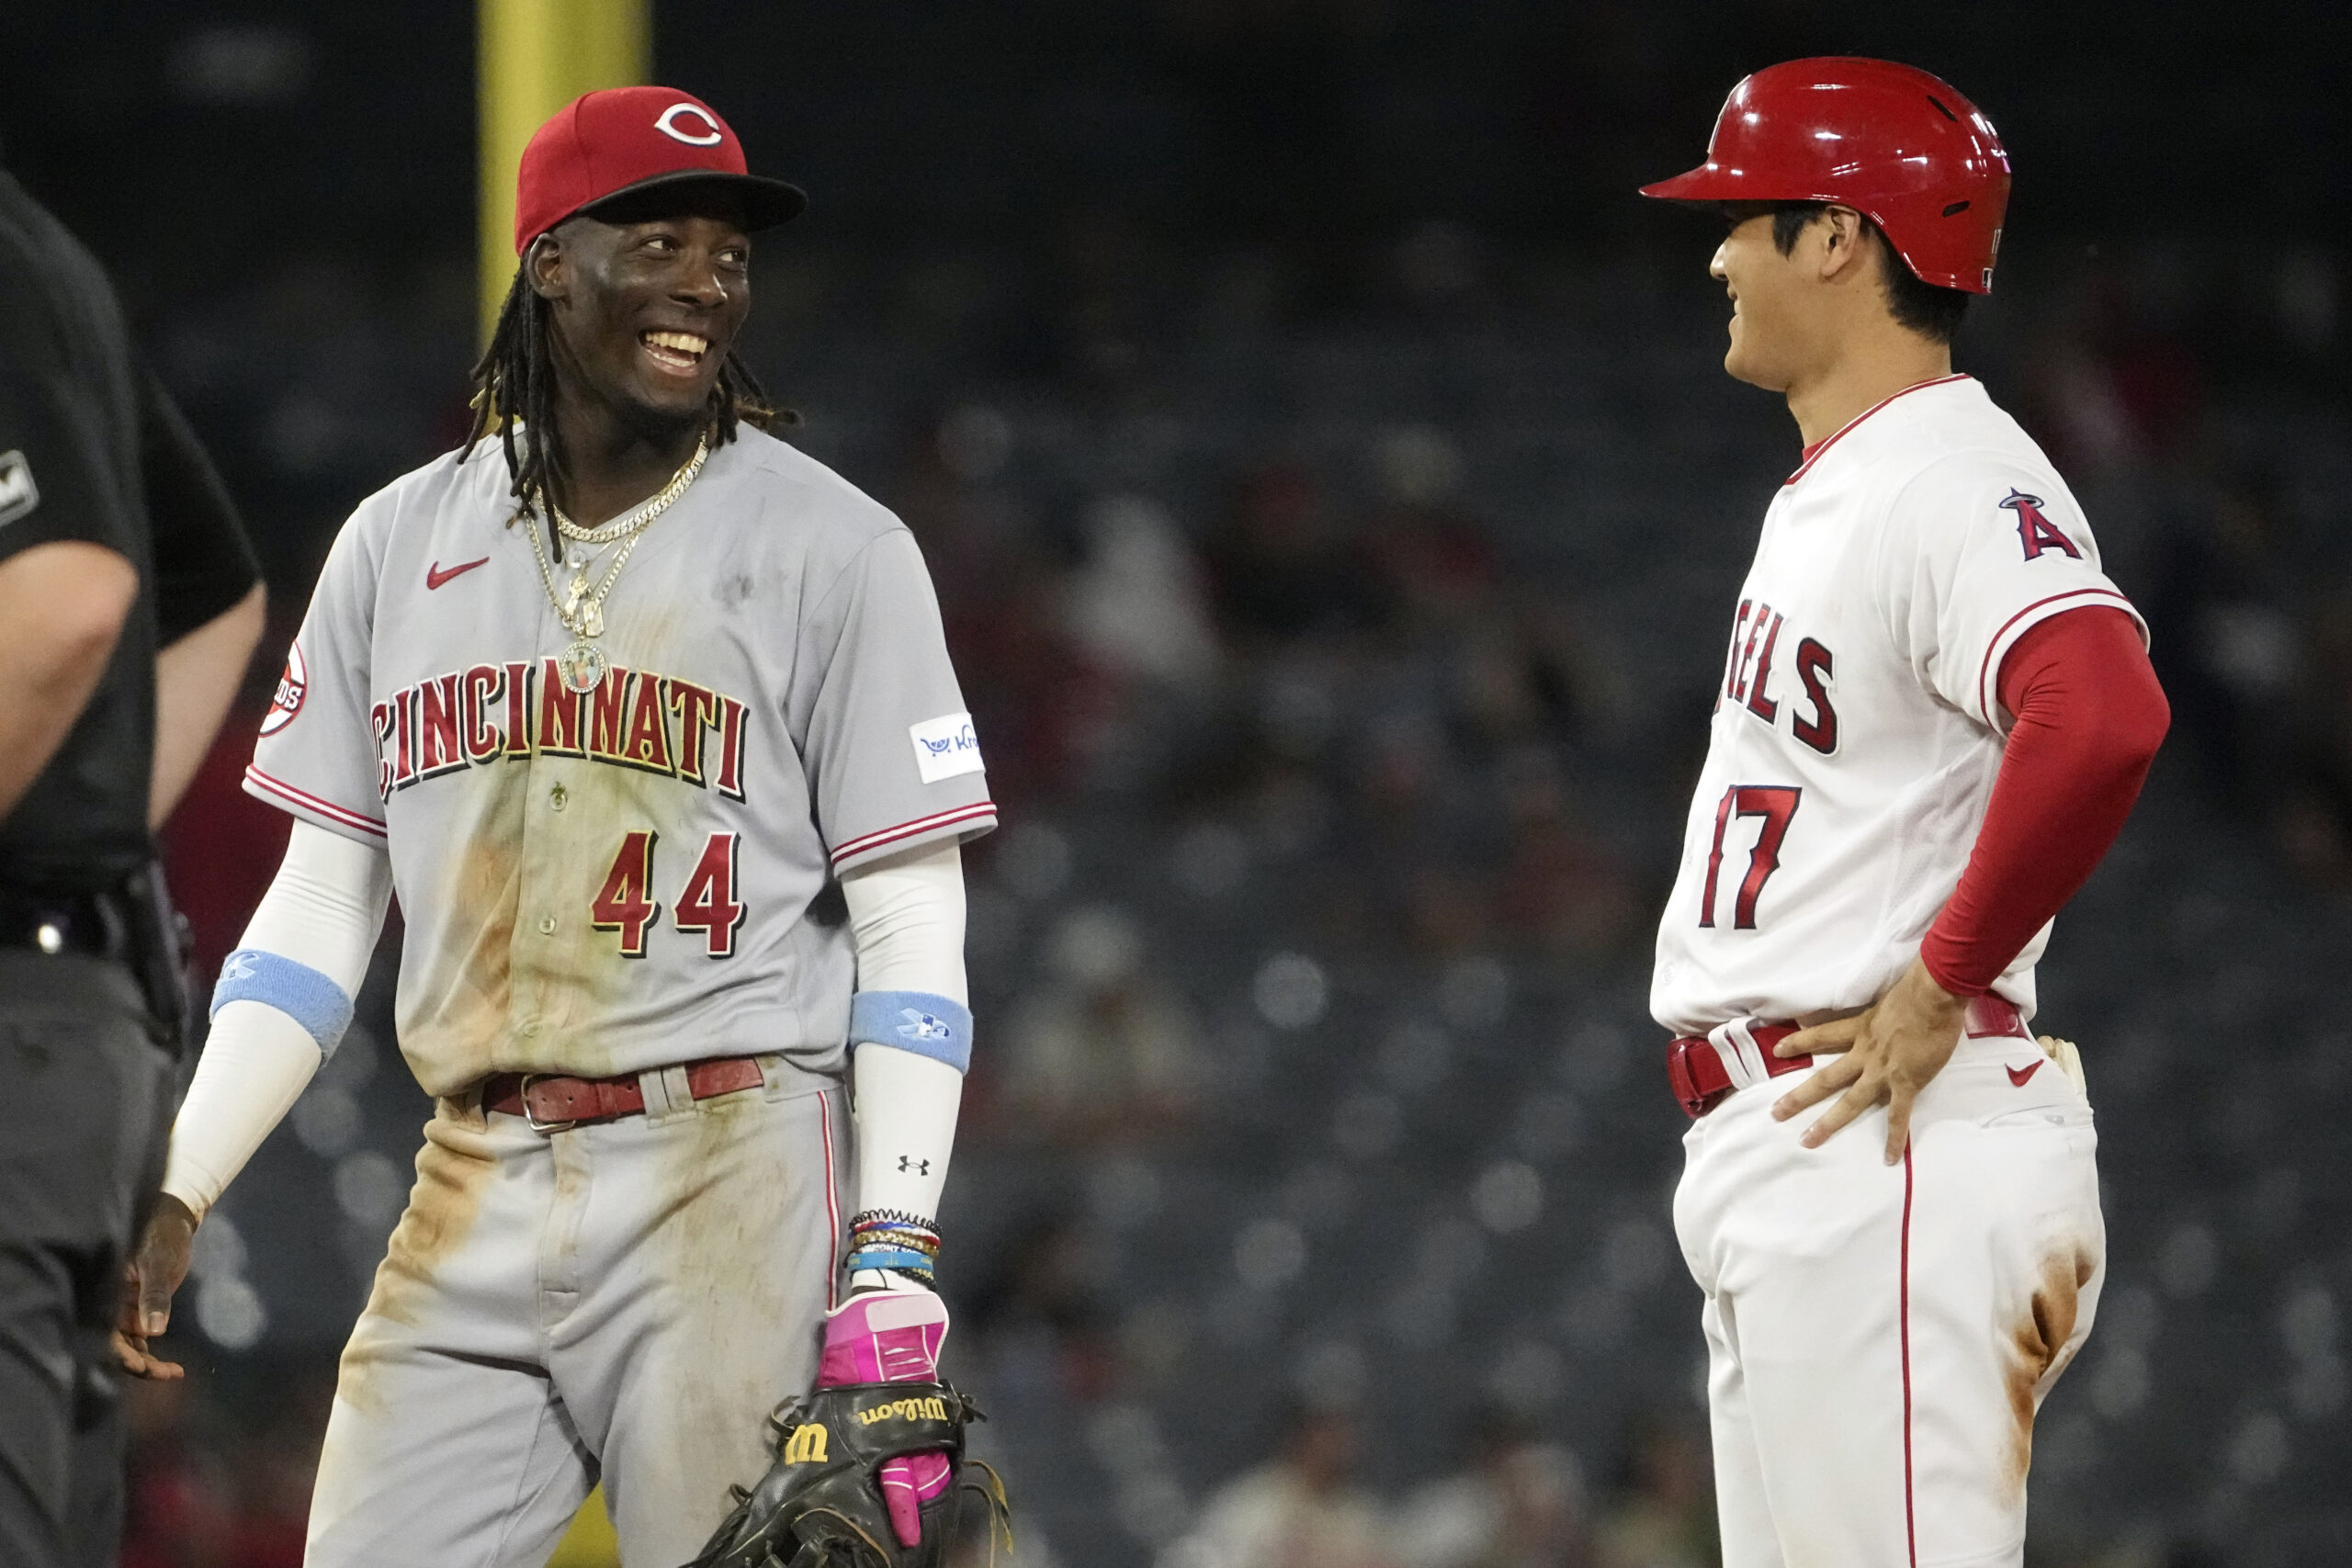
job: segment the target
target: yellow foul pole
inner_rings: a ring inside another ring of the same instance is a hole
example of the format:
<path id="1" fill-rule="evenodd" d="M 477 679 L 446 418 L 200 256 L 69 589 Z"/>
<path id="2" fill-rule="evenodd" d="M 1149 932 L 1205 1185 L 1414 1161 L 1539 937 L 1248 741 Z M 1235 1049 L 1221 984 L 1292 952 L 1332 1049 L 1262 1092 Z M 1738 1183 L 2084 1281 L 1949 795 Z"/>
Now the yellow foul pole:
<path id="1" fill-rule="evenodd" d="M 478 0 L 479 257 L 481 335 L 486 342 L 513 278 L 516 261 L 513 246 L 514 184 L 519 158 L 533 130 L 572 98 L 593 89 L 644 83 L 650 71 L 652 0 Z"/>

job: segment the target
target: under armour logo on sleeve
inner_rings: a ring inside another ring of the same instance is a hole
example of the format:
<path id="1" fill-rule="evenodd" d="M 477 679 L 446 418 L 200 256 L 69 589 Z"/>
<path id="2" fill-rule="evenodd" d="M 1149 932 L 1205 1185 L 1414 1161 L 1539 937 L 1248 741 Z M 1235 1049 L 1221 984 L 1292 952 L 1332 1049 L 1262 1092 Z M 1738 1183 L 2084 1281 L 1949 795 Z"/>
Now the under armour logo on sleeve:
<path id="1" fill-rule="evenodd" d="M 899 1157 L 898 1170 L 902 1173 L 910 1173 L 928 1177 L 932 1161 L 925 1159 L 918 1159 L 913 1156 L 902 1155 Z"/>

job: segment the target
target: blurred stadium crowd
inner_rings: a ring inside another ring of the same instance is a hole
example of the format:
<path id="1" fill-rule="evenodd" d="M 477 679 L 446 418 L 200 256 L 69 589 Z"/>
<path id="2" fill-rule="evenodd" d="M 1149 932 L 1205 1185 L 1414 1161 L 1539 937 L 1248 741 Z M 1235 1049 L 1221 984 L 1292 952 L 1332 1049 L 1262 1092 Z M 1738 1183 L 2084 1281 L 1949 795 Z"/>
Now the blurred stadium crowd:
<path id="1" fill-rule="evenodd" d="M 1795 434 L 1772 400 L 1724 379 L 1707 222 L 1562 237 L 1474 218 L 1380 220 L 1305 235 L 1274 220 L 1287 175 L 1247 186 L 1265 211 L 1216 237 L 1093 205 L 929 242 L 813 228 L 763 255 L 749 358 L 805 418 L 794 439 L 901 513 L 926 550 L 1008 826 L 967 852 L 977 1055 L 946 1213 L 950 1374 L 976 1390 L 1019 1506 L 1020 1563 L 1093 1568 L 1693 1568 L 1714 1562 L 1696 1303 L 1667 1218 L 1680 1129 L 1645 1008 L 1649 939 L 1669 874 L 1732 595 Z M 2102 1123 L 2111 1269 L 2098 1332 L 2045 1410 L 2035 1457 L 2033 1562 L 2078 1568 L 2305 1563 L 2352 1556 L 2347 1362 L 2352 1031 L 2332 992 L 2352 928 L 2352 427 L 2341 378 L 2352 303 L 2342 250 L 2278 233 L 2253 244 L 2141 230 L 2101 245 L 2018 243 L 1958 355 L 2048 446 L 2090 511 L 2115 576 L 2149 613 L 2175 736 L 2125 840 L 2065 917 L 2043 970 L 2043 1026 L 2080 1040 Z M 424 1105 L 397 1057 L 381 954 L 357 1029 L 203 1231 L 183 1328 L 196 1376 L 138 1390 L 132 1568 L 293 1564 L 334 1355 L 400 1206 Z M 199 289 L 144 288 L 154 356 L 265 530 L 283 643 L 337 521 L 361 495 L 452 441 L 474 309 L 463 243 L 283 246 Z M 274 866 L 285 819 L 235 793 L 252 728 L 236 720 L 170 835 L 175 880 L 216 964 Z M 185 93 L 266 93 L 298 31 L 254 28 L 169 56 Z M 1344 34 L 1336 7 L 1295 6 L 1303 38 Z M 763 144 L 711 60 L 704 90 Z M 1691 152 L 1736 59 L 1671 145 Z M 1802 28 L 1769 6 L 1742 14 L 1774 40 Z M 665 20 L 664 59 L 711 48 Z M 2018 78 L 1972 89 L 1999 120 Z"/>
<path id="2" fill-rule="evenodd" d="M 1644 1009 L 1651 914 L 1668 874 L 1726 598 L 1792 443 L 1778 411 L 1716 372 L 1720 310 L 1644 259 L 1555 276 L 1451 227 L 1417 231 L 1383 257 L 1385 299 L 1329 316 L 1281 251 L 1182 259 L 1100 223 L 1026 280 L 997 265 L 787 254 L 763 276 L 764 364 L 807 411 L 798 439 L 899 509 L 925 546 L 1010 825 L 973 852 L 971 969 L 989 1043 L 975 1070 L 949 1212 L 959 1361 L 994 1415 L 989 1438 L 1027 1499 L 1032 1558 L 1073 1563 L 1701 1563 L 1708 1523 L 1695 1315 L 1665 1216 L 1679 1131 Z M 2186 1536 L 2294 1542 L 2344 1525 L 2316 1502 L 2348 1460 L 2343 1331 L 2345 1159 L 2325 1108 L 2352 1059 L 2324 992 L 2346 932 L 2348 578 L 2310 568 L 2346 552 L 2343 413 L 2175 325 L 2223 308 L 2272 334 L 2336 333 L 2332 275 L 2256 274 L 2151 252 L 2121 285 L 2036 277 L 1988 313 L 1965 358 L 2038 418 L 2098 518 L 2117 571 L 2154 619 L 2180 734 L 2126 843 L 2061 926 L 2043 1017 L 2084 1039 L 2106 1123 L 2114 1275 L 2098 1335 L 2045 1416 L 2035 1507 L 2052 1547 Z M 141 1506 L 199 1512 L 241 1496 L 293 1539 L 328 1359 L 401 1203 L 421 1101 L 396 1061 L 380 984 L 355 1036 L 202 1237 L 196 1323 L 245 1359 L 159 1421 Z M 174 842 L 217 950 L 270 867 L 275 815 L 232 795 L 239 735 Z M 296 365 L 399 364 L 409 322 L 355 314 L 330 345 L 286 336 Z M 254 357 L 210 351 L 201 320 L 160 339 L 194 397 Z M 392 379 L 334 370 L 354 401 L 308 414 L 320 428 L 365 429 Z M 356 490 L 385 464 L 355 442 L 329 466 Z M 1318 1544 L 1254 1556 L 1235 1543 L 1286 1528 Z M 235 319 L 306 318 L 290 301 Z"/>

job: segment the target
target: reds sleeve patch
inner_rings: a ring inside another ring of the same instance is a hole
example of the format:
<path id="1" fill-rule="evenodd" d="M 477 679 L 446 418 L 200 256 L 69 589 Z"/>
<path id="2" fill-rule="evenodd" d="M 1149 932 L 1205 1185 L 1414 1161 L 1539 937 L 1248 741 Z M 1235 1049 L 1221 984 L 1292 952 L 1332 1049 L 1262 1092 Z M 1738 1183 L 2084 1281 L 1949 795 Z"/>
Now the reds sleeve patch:
<path id="1" fill-rule="evenodd" d="M 984 764 L 969 713 L 955 713 L 910 726 L 909 733 L 914 749 L 921 782 L 930 784 L 962 774 L 984 771 Z"/>
<path id="2" fill-rule="evenodd" d="M 288 724 L 300 709 L 305 696 L 307 683 L 304 661 L 298 643 L 289 645 L 288 660 L 268 710 L 259 727 L 262 736 L 271 735 Z"/>
<path id="3" fill-rule="evenodd" d="M 20 450 L 13 450 L 0 454 L 0 526 L 14 522 L 33 511 L 40 504 L 40 494 L 28 461 Z"/>

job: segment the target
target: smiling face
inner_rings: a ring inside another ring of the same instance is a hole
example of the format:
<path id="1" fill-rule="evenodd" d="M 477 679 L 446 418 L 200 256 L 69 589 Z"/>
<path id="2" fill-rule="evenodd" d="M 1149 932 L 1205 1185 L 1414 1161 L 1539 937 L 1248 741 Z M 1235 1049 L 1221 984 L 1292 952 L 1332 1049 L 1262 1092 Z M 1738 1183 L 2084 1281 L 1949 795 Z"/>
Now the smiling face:
<path id="1" fill-rule="evenodd" d="M 1727 231 L 1710 265 L 1710 275 L 1723 282 L 1734 305 L 1724 369 L 1737 379 L 1783 394 L 1823 372 L 1842 355 L 1857 326 L 1877 324 L 1889 318 L 1883 269 L 1891 254 L 1855 209 L 1827 204 L 1804 220 L 1787 251 L 1779 244 L 1774 203 L 1722 203 Z"/>
<path id="2" fill-rule="evenodd" d="M 571 218 L 533 245 L 528 263 L 532 288 L 551 303 L 560 372 L 579 381 L 578 390 L 612 408 L 631 423 L 658 427 L 702 418 L 750 307 L 749 247 L 740 199 L 721 187 L 684 185 L 606 203 L 594 214 Z"/>
<path id="3" fill-rule="evenodd" d="M 1727 232 L 1712 261 L 1710 274 L 1724 283 L 1733 304 L 1724 368 L 1735 378 L 1770 390 L 1785 391 L 1803 373 L 1810 314 L 1809 285 L 1818 271 L 1817 257 L 1808 272 L 1806 235 L 1792 254 L 1782 254 L 1775 242 L 1773 215 L 1769 205 L 1738 203 L 1724 206 Z"/>

